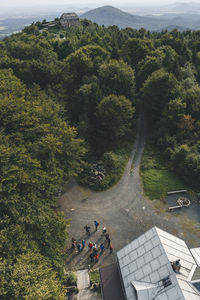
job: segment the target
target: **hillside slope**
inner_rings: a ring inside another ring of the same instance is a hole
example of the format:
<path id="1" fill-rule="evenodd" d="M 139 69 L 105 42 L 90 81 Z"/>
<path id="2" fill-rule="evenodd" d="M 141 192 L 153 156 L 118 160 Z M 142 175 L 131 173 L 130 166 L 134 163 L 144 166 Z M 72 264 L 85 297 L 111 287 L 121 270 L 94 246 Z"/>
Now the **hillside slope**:
<path id="1" fill-rule="evenodd" d="M 165 12 L 161 15 L 162 14 L 156 15 L 152 15 L 140 16 L 131 14 L 111 6 L 104 6 L 88 11 L 79 17 L 88 19 L 98 24 L 98 25 L 102 25 L 109 26 L 116 25 L 121 28 L 131 27 L 137 29 L 144 28 L 148 30 L 156 31 L 160 31 L 164 29 L 168 29 L 171 30 L 175 28 L 181 31 L 189 29 L 196 30 L 200 30 L 200 21 L 199 14 L 189 13 L 188 14 L 179 12 L 175 13 Z"/>
<path id="2" fill-rule="evenodd" d="M 159 28 L 165 28 L 167 25 L 167 21 L 165 20 L 160 19 L 152 17 L 149 17 L 137 16 L 121 11 L 121 10 L 111 6 L 104 6 L 89 11 L 81 15 L 82 16 L 79 17 L 88 19 L 100 25 L 110 26 L 115 25 L 119 26 L 120 28 L 131 27 L 138 29 L 142 27 L 143 27 L 150 30 L 156 30 Z"/>

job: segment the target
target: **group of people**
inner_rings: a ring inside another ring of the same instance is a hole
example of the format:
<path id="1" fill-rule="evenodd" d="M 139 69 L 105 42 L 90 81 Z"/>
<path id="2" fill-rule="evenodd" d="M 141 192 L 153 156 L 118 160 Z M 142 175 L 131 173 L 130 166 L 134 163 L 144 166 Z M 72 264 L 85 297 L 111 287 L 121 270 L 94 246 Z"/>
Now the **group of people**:
<path id="1" fill-rule="evenodd" d="M 91 251 L 89 258 L 90 256 L 90 261 L 92 262 L 96 261 L 94 262 L 98 262 L 99 258 L 99 255 L 97 245 L 95 243 L 89 242 L 88 246 L 90 250 L 90 253 Z"/>
<path id="2" fill-rule="evenodd" d="M 91 234 L 90 227 L 91 226 L 85 225 L 84 228 L 87 234 L 90 235 Z M 95 219 L 94 223 L 96 231 L 98 230 L 99 224 Z"/>
<path id="3" fill-rule="evenodd" d="M 98 262 L 99 258 L 100 255 L 104 253 L 105 249 L 105 248 L 109 248 L 110 252 L 110 255 L 113 251 L 113 248 L 111 242 L 110 236 L 107 232 L 107 231 L 106 227 L 103 227 L 102 232 L 102 236 L 106 237 L 105 238 L 105 242 L 103 243 L 102 241 L 99 247 L 94 243 L 90 241 L 88 244 L 88 247 L 90 251 L 90 261 L 93 262 Z M 72 236 L 72 249 L 78 248 L 77 249 L 79 254 L 85 247 L 85 242 L 84 238 L 81 242 L 77 242 Z M 84 228 L 89 237 L 91 233 L 90 228 L 91 230 L 90 226 L 86 225 L 85 224 Z M 95 219 L 94 224 L 96 231 L 98 230 L 99 224 Z"/>
<path id="4" fill-rule="evenodd" d="M 78 252 L 80 252 L 84 249 L 85 245 L 85 240 L 83 239 L 80 244 L 80 241 L 78 244 L 76 240 L 74 240 L 76 239 L 72 237 L 72 249 L 73 249 L 77 248 Z"/>

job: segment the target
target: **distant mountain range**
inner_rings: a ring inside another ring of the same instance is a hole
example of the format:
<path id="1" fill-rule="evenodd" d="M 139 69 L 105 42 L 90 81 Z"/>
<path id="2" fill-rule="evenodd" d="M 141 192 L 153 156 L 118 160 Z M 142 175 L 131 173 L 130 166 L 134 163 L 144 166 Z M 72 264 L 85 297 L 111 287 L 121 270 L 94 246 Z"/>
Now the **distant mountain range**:
<path id="1" fill-rule="evenodd" d="M 200 14 L 200 3 L 194 2 L 192 2 L 186 3 L 177 2 L 167 6 L 169 12 L 171 12 L 176 13 L 174 12 L 181 14 L 179 13 L 187 14 L 185 13 L 192 14 Z"/>
<path id="2" fill-rule="evenodd" d="M 153 17 L 139 16 L 133 15 L 111 6 L 104 6 L 93 10 L 91 10 L 81 15 L 82 16 L 79 17 L 88 19 L 100 25 L 110 26 L 115 25 L 119 26 L 120 28 L 131 27 L 138 29 L 142 27 L 149 28 L 147 29 L 153 30 L 157 29 L 159 25 L 158 23 L 158 19 Z"/>
<path id="3" fill-rule="evenodd" d="M 110 26 L 115 25 L 119 26 L 121 28 L 131 27 L 136 29 L 140 29 L 142 27 L 148 30 L 157 31 L 164 29 L 171 29 L 176 28 L 180 30 L 192 29 L 193 30 L 200 30 L 200 14 L 189 14 L 184 13 L 183 7 L 188 7 L 181 6 L 182 10 L 181 13 L 171 13 L 166 11 L 162 14 L 141 16 L 131 14 L 123 11 L 117 8 L 110 6 L 104 6 L 88 11 L 79 17 L 88 19 L 100 25 Z M 176 8 L 178 12 L 178 4 L 177 3 Z M 199 7 L 200 10 L 200 4 Z"/>
<path id="4" fill-rule="evenodd" d="M 181 31 L 189 29 L 194 30 L 200 30 L 200 3 L 193 2 L 187 3 L 181 3 L 177 2 L 169 5 L 164 5 L 156 6 L 150 5 L 142 6 L 138 5 L 137 7 L 133 5 L 130 7 L 123 7 L 123 3 L 120 4 L 123 10 L 110 6 L 105 6 L 87 11 L 88 9 L 84 7 L 71 6 L 67 5 L 59 6 L 60 5 L 47 7 L 45 6 L 29 7 L 18 8 L 2 6 L 0 4 L 0 39 L 4 38 L 4 37 L 22 29 L 33 22 L 45 20 L 52 20 L 56 17 L 58 17 L 64 12 L 74 11 L 79 14 L 81 18 L 86 18 L 100 25 L 111 26 L 116 24 L 120 28 L 130 27 L 138 29 L 142 27 L 148 30 L 155 31 L 160 31 L 164 29 L 171 30 L 175 28 Z"/>

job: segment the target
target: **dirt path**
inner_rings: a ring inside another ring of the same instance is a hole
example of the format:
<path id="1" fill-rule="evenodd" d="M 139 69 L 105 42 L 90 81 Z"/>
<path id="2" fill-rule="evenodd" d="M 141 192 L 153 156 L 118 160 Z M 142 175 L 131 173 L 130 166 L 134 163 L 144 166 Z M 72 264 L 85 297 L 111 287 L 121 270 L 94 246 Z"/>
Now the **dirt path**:
<path id="1" fill-rule="evenodd" d="M 139 167 L 145 143 L 145 126 L 142 116 L 138 122 L 138 127 L 136 139 L 127 165 L 124 174 L 119 183 L 112 188 L 104 192 L 99 193 L 90 191 L 82 188 L 76 184 L 74 179 L 68 185 L 65 192 L 59 200 L 60 209 L 64 212 L 67 218 L 72 220 L 68 231 L 70 235 L 68 257 L 66 263 L 67 269 L 75 269 L 86 268 L 90 264 L 88 248 L 87 247 L 79 254 L 70 249 L 72 235 L 78 242 L 85 238 L 86 245 L 90 240 L 98 245 L 102 242 L 105 242 L 105 238 L 101 236 L 101 230 L 103 226 L 106 226 L 110 235 L 112 244 L 115 251 L 110 255 L 108 249 L 101 255 L 97 265 L 108 264 L 114 261 L 115 257 L 115 252 L 153 226 L 157 226 L 172 233 L 176 233 L 176 224 L 172 221 L 168 222 L 166 216 L 158 216 L 148 200 L 144 199 L 139 173 Z M 93 229 L 90 238 L 85 234 L 84 227 L 87 223 Z M 100 223 L 100 229 L 96 232 L 94 226 L 94 219 Z M 134 162 L 134 171 L 130 174 L 132 162 Z"/>

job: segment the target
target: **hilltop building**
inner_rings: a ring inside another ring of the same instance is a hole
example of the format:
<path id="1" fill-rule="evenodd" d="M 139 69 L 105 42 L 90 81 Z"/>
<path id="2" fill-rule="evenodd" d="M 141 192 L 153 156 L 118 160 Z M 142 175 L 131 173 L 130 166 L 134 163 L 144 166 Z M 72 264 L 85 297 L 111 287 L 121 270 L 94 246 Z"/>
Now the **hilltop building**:
<path id="1" fill-rule="evenodd" d="M 68 28 L 68 27 L 80 25 L 80 21 L 78 15 L 76 13 L 72 12 L 73 13 L 63 13 L 60 18 L 60 22 L 63 27 Z"/>
<path id="2" fill-rule="evenodd" d="M 104 300 L 165 300 L 200 300 L 200 248 L 189 249 L 183 240 L 156 227 L 154 227 L 117 252 L 117 264 L 101 269 L 100 271 L 102 283 L 102 292 Z"/>

